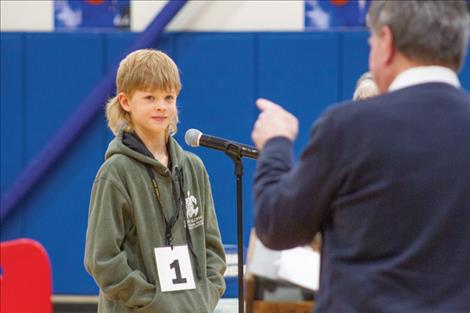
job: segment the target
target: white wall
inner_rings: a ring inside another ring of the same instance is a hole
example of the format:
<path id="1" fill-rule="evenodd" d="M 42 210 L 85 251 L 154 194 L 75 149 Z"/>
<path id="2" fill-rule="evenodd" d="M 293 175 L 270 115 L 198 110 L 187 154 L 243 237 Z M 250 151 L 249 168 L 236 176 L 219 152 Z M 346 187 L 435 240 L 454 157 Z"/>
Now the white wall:
<path id="1" fill-rule="evenodd" d="M 168 26 L 168 31 L 294 31 L 303 30 L 304 0 L 299 0 L 237 0 L 190 0 Z M 53 0 L 0 0 L 1 21 L 0 28 L 3 31 L 53 31 L 54 27 L 53 6 Z M 148 24 L 165 5 L 168 1 L 162 0 L 131 0 L 131 31 L 143 31 Z"/>
<path id="2" fill-rule="evenodd" d="M 0 0 L 0 31 L 53 31 L 53 1 L 49 0 L 10 0 L 4 1 Z"/>

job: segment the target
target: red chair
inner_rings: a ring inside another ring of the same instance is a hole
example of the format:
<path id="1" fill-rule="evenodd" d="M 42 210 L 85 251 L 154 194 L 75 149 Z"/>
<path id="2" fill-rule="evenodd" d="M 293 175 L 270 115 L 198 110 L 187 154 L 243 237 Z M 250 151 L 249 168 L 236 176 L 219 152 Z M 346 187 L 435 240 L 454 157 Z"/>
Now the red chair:
<path id="1" fill-rule="evenodd" d="M 46 313 L 52 312 L 51 295 L 51 268 L 49 258 L 46 251 L 40 243 L 30 239 L 17 239 L 19 240 L 6 241 L 0 243 L 0 259 L 1 273 L 0 280 L 1 308 L 0 313 L 25 313 L 29 312 Z"/>

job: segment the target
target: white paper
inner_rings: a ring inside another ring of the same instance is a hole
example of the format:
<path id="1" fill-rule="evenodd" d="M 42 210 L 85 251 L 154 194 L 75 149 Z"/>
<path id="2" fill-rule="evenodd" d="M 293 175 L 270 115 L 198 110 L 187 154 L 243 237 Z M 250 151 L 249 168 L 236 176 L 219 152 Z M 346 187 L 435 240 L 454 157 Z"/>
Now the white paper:
<path id="1" fill-rule="evenodd" d="M 281 254 L 278 274 L 279 278 L 300 286 L 314 291 L 318 290 L 319 286 L 320 262 L 320 254 L 307 245 L 306 247 L 299 247 L 292 249 L 282 251 Z"/>
<path id="2" fill-rule="evenodd" d="M 281 255 L 281 251 L 277 251 L 266 248 L 260 240 L 256 238 L 253 242 L 254 243 L 253 254 L 251 259 L 247 266 L 247 270 L 248 272 L 261 277 L 275 280 L 278 279 L 279 263 Z"/>
<path id="3" fill-rule="evenodd" d="M 167 247 L 155 248 L 155 256 L 160 285 L 162 292 L 191 289 L 195 289 L 195 285 L 188 248 L 187 244 L 180 246 L 174 246 L 172 250 L 171 247 Z"/>

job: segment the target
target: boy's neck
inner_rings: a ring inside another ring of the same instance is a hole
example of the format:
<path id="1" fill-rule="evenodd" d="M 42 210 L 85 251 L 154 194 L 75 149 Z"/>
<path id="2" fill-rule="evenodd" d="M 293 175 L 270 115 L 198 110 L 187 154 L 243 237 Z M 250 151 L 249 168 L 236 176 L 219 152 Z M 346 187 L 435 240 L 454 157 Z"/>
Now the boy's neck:
<path id="1" fill-rule="evenodd" d="M 168 157 L 167 144 L 166 146 L 167 141 L 166 137 L 164 133 L 158 134 L 156 137 L 154 134 L 150 135 L 136 129 L 135 131 L 147 148 L 158 161 L 167 167 L 168 165 Z"/>

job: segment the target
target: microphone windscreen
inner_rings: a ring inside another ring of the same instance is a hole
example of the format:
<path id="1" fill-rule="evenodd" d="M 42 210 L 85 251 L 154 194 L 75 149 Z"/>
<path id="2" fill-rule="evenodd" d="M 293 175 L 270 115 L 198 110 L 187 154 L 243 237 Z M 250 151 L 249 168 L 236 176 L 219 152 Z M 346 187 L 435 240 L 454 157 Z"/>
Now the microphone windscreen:
<path id="1" fill-rule="evenodd" d="M 192 147 L 198 147 L 199 145 L 199 139 L 202 134 L 203 133 L 196 129 L 189 129 L 185 134 L 185 140 L 186 144 Z"/>

